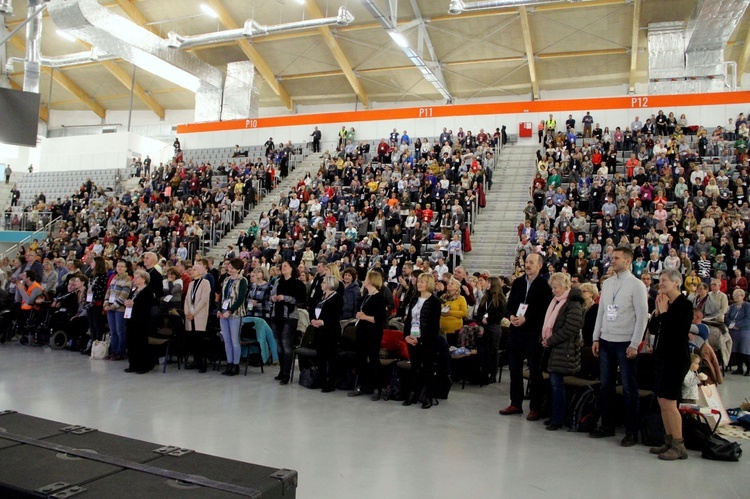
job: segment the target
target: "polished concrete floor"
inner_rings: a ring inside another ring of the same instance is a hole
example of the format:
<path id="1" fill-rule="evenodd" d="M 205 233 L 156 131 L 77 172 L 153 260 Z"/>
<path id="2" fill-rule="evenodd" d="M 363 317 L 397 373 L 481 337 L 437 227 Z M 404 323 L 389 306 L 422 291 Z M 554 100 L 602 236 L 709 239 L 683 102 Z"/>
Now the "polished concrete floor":
<path id="1" fill-rule="evenodd" d="M 621 449 L 618 439 L 592 440 L 581 434 L 545 431 L 541 422 L 531 423 L 519 416 L 501 417 L 496 411 L 507 404 L 508 381 L 482 388 L 454 386 L 449 400 L 429 410 L 365 398 L 349 399 L 343 391 L 325 394 L 295 385 L 280 386 L 272 379 L 277 370 L 270 368 L 263 374 L 252 367 L 247 377 L 226 378 L 216 373 L 178 372 L 174 365 L 164 374 L 157 370 L 146 375 L 124 374 L 124 362 L 94 361 L 74 353 L 20 346 L 16 342 L 0 346 L 0 410 L 8 409 L 153 442 L 190 448 L 206 453 L 274 467 L 292 468 L 299 471 L 298 498 L 571 498 L 671 498 L 702 497 L 741 498 L 750 495 L 750 454 L 738 463 L 710 462 L 691 451 L 689 460 L 670 463 L 658 461 L 643 445 Z M 748 393 L 750 378 L 731 376 L 720 389 L 727 406 L 736 406 Z"/>

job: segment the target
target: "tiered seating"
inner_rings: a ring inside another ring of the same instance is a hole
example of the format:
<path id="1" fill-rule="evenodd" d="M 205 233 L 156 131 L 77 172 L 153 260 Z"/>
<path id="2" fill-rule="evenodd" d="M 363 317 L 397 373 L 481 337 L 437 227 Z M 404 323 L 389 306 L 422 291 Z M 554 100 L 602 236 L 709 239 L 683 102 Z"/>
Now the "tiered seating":
<path id="1" fill-rule="evenodd" d="M 214 167 L 223 164 L 227 164 L 241 160 L 245 160 L 244 156 L 239 158 L 234 158 L 235 147 L 220 147 L 216 148 L 190 149 L 183 149 L 183 157 L 186 162 L 203 163 L 211 163 Z M 265 148 L 262 144 L 252 146 L 240 146 L 241 151 L 248 152 L 248 159 L 254 162 L 259 158 L 265 158 Z M 302 154 L 307 145 L 299 143 L 293 144 L 296 159 L 302 159 Z M 275 148 L 282 148 L 283 144 L 277 143 Z"/>
<path id="2" fill-rule="evenodd" d="M 90 178 L 96 185 L 106 189 L 114 189 L 117 169 L 93 169 L 91 170 L 80 170 L 56 172 L 40 172 L 25 175 L 18 183 L 18 188 L 21 193 L 21 206 L 25 206 L 34 202 L 40 192 L 44 193 L 48 202 L 59 198 L 63 199 L 75 193 L 86 180 Z M 128 178 L 122 175 L 123 180 Z"/>

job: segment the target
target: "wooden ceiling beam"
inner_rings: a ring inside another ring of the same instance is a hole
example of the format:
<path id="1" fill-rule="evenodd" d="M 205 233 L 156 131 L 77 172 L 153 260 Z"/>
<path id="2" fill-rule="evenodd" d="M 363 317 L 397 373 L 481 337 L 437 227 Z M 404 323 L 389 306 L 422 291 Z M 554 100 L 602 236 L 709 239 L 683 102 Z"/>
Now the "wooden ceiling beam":
<path id="1" fill-rule="evenodd" d="M 59 84 L 65 89 L 72 94 L 87 107 L 101 118 L 105 120 L 106 114 L 105 108 L 92 97 L 87 94 L 83 89 L 74 82 L 66 75 L 59 71 L 52 71 L 51 68 L 42 66 L 41 69 L 42 73 L 47 75 L 52 74 L 53 80 Z M 25 42 L 18 34 L 11 38 L 10 43 L 17 49 L 25 53 L 26 46 Z"/>
<path id="2" fill-rule="evenodd" d="M 743 48 L 741 53 L 737 62 L 737 81 L 738 85 L 742 85 L 742 77 L 747 69 L 748 63 L 750 60 L 750 26 L 745 36 Z"/>
<path id="3" fill-rule="evenodd" d="M 631 40 L 631 45 L 630 49 L 631 53 L 631 57 L 629 77 L 629 92 L 634 94 L 636 81 L 638 49 L 640 29 L 640 17 L 642 0 L 633 0 L 633 7 L 632 29 Z"/>
<path id="4" fill-rule="evenodd" d="M 272 89 L 287 109 L 294 110 L 294 101 L 287 91 L 277 79 L 275 74 L 262 56 L 257 50 L 248 40 L 244 38 L 236 41 L 246 56 L 254 65 L 265 81 Z M 207 0 L 208 5 L 217 13 L 219 21 L 226 29 L 237 29 L 241 27 L 238 24 L 232 17 L 224 5 L 221 0 Z"/>
<path id="5" fill-rule="evenodd" d="M 353 70 L 338 42 L 334 37 L 329 26 L 322 26 L 317 29 L 322 36 L 324 41 L 328 47 L 360 101 L 365 108 L 369 108 L 369 98 L 364 87 Z M 305 3 L 306 11 L 314 18 L 323 18 L 323 15 L 315 0 L 307 0 Z"/>
<path id="6" fill-rule="evenodd" d="M 533 100 L 539 100 L 539 88 L 536 71 L 535 59 L 527 11 L 526 6 L 520 6 L 518 10 L 520 17 L 524 42 L 526 53 L 532 89 Z"/>
<path id="7" fill-rule="evenodd" d="M 153 26 L 148 25 L 148 21 L 144 14 L 139 10 L 132 0 L 115 0 L 115 4 L 119 6 L 133 22 L 156 35 L 161 37 L 158 29 Z"/>

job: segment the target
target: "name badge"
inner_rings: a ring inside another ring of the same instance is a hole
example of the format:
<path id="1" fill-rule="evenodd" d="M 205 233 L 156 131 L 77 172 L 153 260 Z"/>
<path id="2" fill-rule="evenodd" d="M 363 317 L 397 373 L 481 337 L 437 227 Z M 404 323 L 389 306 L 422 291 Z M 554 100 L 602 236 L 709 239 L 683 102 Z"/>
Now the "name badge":
<path id="1" fill-rule="evenodd" d="M 736 325 L 736 322 L 735 321 L 731 321 L 729 325 L 729 329 L 735 329 Z"/>
<path id="2" fill-rule="evenodd" d="M 520 304 L 516 314 L 517 317 L 524 317 L 526 312 L 528 308 L 528 304 Z"/>
<path id="3" fill-rule="evenodd" d="M 606 319 L 608 322 L 612 322 L 616 320 L 618 316 L 618 312 L 619 308 L 617 305 L 611 304 L 607 306 L 606 315 Z"/>
<path id="4" fill-rule="evenodd" d="M 124 314 L 124 318 L 126 319 L 130 319 L 132 316 L 132 307 L 126 307 Z"/>
<path id="5" fill-rule="evenodd" d="M 86 297 L 86 301 L 90 303 L 93 302 L 93 292 L 89 291 L 91 292 L 88 292 Z"/>
<path id="6" fill-rule="evenodd" d="M 116 295 L 113 293 L 111 293 L 108 301 L 109 301 L 110 304 L 115 304 L 116 302 Z"/>
<path id="7" fill-rule="evenodd" d="M 165 295 L 163 299 L 164 302 L 170 302 L 172 300 L 173 296 L 171 295 Z"/>
<path id="8" fill-rule="evenodd" d="M 230 301 L 229 299 L 225 299 L 222 303 L 222 310 L 226 311 L 227 310 L 230 308 Z"/>
<path id="9" fill-rule="evenodd" d="M 410 336 L 418 338 L 421 337 L 421 332 L 419 326 L 419 324 L 412 324 L 411 328 L 410 329 Z"/>

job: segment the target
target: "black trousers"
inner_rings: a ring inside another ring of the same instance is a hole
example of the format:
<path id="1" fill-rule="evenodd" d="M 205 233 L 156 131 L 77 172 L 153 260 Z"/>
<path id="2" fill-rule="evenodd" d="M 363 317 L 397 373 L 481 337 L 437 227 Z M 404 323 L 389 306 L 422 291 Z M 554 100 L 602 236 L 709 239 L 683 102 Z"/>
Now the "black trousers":
<path id="1" fill-rule="evenodd" d="M 356 339 L 356 349 L 357 367 L 359 375 L 359 384 L 362 391 L 368 392 L 381 388 L 379 383 L 380 361 L 380 348 L 383 334 L 381 328 L 377 332 L 367 331 L 358 332 Z"/>
<path id="2" fill-rule="evenodd" d="M 508 338 L 510 384 L 510 398 L 511 404 L 517 407 L 522 407 L 524 395 L 523 361 L 527 359 L 530 372 L 529 386 L 531 399 L 530 404 L 530 410 L 541 411 L 543 392 L 543 378 L 540 364 L 542 351 L 539 334 L 511 332 Z"/>
<path id="3" fill-rule="evenodd" d="M 126 342 L 129 364 L 129 368 L 138 371 L 145 371 L 153 368 L 153 361 L 150 356 L 149 352 L 148 335 L 148 328 L 144 328 L 142 323 L 139 328 L 134 324 L 126 323 Z"/>
<path id="4" fill-rule="evenodd" d="M 318 374 L 318 381 L 323 388 L 333 387 L 335 383 L 337 350 L 337 345 L 341 336 L 322 331 L 316 331 L 315 343 L 317 352 Z"/>
<path id="5" fill-rule="evenodd" d="M 425 400 L 431 400 L 434 393 L 434 384 L 437 356 L 437 345 L 434 343 L 424 343 L 420 342 L 416 346 L 408 345 L 408 347 L 412 369 L 412 385 L 408 391 L 410 395 L 412 394 L 417 397 L 423 396 Z"/>
<path id="6" fill-rule="evenodd" d="M 499 350 L 502 334 L 502 328 L 498 325 L 489 325 L 484 328 L 484 333 L 478 344 L 478 352 L 480 355 L 480 363 L 482 369 L 482 373 L 493 379 L 497 377 Z"/>

